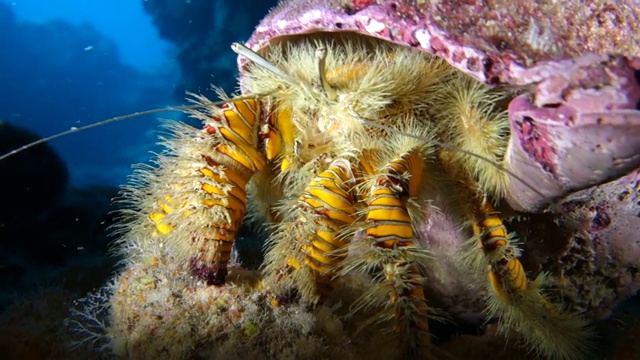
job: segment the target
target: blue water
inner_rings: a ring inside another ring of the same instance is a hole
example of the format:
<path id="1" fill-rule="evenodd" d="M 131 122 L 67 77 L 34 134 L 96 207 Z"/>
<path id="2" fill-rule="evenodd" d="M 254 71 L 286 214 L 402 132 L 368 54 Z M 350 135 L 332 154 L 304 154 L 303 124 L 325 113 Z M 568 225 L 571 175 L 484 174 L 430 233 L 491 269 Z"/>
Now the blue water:
<path id="1" fill-rule="evenodd" d="M 156 108 L 185 104 L 185 90 L 212 96 L 211 82 L 233 92 L 236 82 L 236 55 L 228 48 L 232 42 L 247 40 L 258 22 L 277 1 L 262 2 L 240 12 L 232 11 L 233 2 L 206 0 L 0 0 L 0 155 L 30 141 L 113 117 Z M 43 286 L 62 288 L 66 296 L 77 296 L 103 284 L 113 271 L 114 257 L 108 256 L 109 226 L 115 223 L 113 198 L 132 172 L 132 165 L 146 162 L 162 149 L 157 143 L 159 135 L 166 134 L 158 118 L 186 121 L 183 114 L 172 112 L 146 116 L 75 133 L 55 140 L 0 162 L 0 333 L 2 328 L 2 313 L 12 302 L 15 294 L 28 294 Z M 0 358 L 6 358 L 0 343 Z"/>
<path id="2" fill-rule="evenodd" d="M 151 17 L 144 12 L 142 1 L 130 0 L 96 0 L 92 1 L 80 0 L 4 0 L 13 10 L 18 21 L 27 21 L 42 24 L 58 19 L 76 26 L 87 23 L 116 44 L 123 64 L 132 65 L 143 71 L 153 70 L 165 66 L 172 61 L 171 54 L 173 44 L 161 39 L 152 23 Z"/>
<path id="3" fill-rule="evenodd" d="M 229 91 L 235 89 L 236 56 L 229 48 L 231 42 L 247 40 L 258 22 L 277 1 L 263 2 L 241 12 L 231 12 L 232 3 L 211 1 L 109 0 L 0 0 L 0 119 L 29 130 L 43 137 L 112 117 L 149 109 L 185 104 L 185 90 L 213 96 L 209 84 L 213 82 Z M 184 119 L 179 113 L 168 113 L 138 118 L 65 137 L 49 142 L 68 166 L 70 187 L 106 186 L 115 187 L 125 183 L 133 164 L 150 160 L 150 151 L 161 151 L 156 144 L 160 128 L 158 118 Z"/>
<path id="4" fill-rule="evenodd" d="M 0 48 L 9 50 L 0 52 L 0 121 L 7 121 L 45 136 L 107 118 L 136 111 L 175 104 L 180 101 L 172 91 L 180 74 L 178 66 L 172 58 L 173 45 L 160 39 L 149 16 L 143 12 L 142 1 L 123 0 L 95 1 L 69 0 L 19 0 L 0 2 Z M 81 133 L 50 142 L 68 166 L 71 186 L 82 187 L 91 185 L 116 186 L 125 183 L 131 164 L 146 161 L 156 141 L 158 122 L 156 116 L 137 119 Z"/>

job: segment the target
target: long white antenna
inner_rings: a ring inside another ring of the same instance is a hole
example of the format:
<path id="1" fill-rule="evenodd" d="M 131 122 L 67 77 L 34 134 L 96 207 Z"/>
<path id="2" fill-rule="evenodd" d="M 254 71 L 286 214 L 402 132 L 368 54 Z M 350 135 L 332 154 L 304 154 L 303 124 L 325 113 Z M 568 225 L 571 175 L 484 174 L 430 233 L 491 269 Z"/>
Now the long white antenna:
<path id="1" fill-rule="evenodd" d="M 236 53 L 245 57 L 254 63 L 267 70 L 271 72 L 277 76 L 291 83 L 300 83 L 300 80 L 286 73 L 282 70 L 254 51 L 244 45 L 240 43 L 235 42 L 231 44 L 231 49 Z"/>

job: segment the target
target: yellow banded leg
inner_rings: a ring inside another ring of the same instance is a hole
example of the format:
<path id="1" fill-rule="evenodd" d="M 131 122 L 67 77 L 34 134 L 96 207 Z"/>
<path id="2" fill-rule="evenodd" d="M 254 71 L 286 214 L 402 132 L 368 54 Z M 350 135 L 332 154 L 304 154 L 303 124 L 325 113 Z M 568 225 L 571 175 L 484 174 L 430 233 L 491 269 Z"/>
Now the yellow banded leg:
<path id="1" fill-rule="evenodd" d="M 540 290 L 544 284 L 545 276 L 541 275 L 531 282 L 527 278 L 519 258 L 519 251 L 507 233 L 501 219 L 489 203 L 479 201 L 480 207 L 474 212 L 478 221 L 473 228 L 484 255 L 483 262 L 488 269 L 488 280 L 493 293 L 488 298 L 488 314 L 499 318 L 499 330 L 504 333 L 515 330 L 521 333 L 526 344 L 541 357 L 555 359 L 585 359 L 590 350 L 589 341 L 593 334 L 588 322 L 578 314 L 563 311 L 562 308 L 551 302 Z"/>
<path id="2" fill-rule="evenodd" d="M 266 167 L 266 159 L 258 150 L 258 131 L 261 105 L 255 100 L 239 100 L 219 107 L 207 106 L 206 112 L 191 111 L 192 116 L 205 120 L 203 129 L 197 130 L 183 126 L 185 133 L 176 132 L 177 139 L 169 144 L 176 156 L 160 158 L 161 169 L 151 197 L 159 199 L 149 214 L 149 218 L 155 226 L 157 235 L 171 248 L 172 255 L 185 261 L 192 275 L 210 285 L 224 284 L 235 238 L 246 212 L 247 203 L 246 186 L 252 175 Z M 202 97 L 197 98 L 207 105 L 207 100 Z"/>
<path id="3" fill-rule="evenodd" d="M 522 265 L 518 259 L 519 251 L 511 242 L 506 229 L 499 215 L 488 201 L 484 201 L 477 212 L 477 216 L 479 220 L 474 226 L 474 232 L 481 244 L 485 257 L 488 261 L 490 268 L 488 274 L 489 280 L 492 288 L 498 297 L 507 302 L 511 301 L 515 293 L 526 291 L 529 283 Z"/>
<path id="4" fill-rule="evenodd" d="M 285 285 L 296 289 L 304 302 L 312 304 L 323 301 L 333 289 L 336 270 L 346 256 L 346 249 L 349 239 L 344 230 L 355 221 L 354 197 L 352 193 L 353 175 L 349 162 L 345 160 L 338 160 L 312 180 L 298 199 L 294 209 L 292 221 L 282 224 L 270 241 L 272 247 L 267 255 L 266 271 L 271 274 L 284 272 L 283 278 Z"/>
<path id="5" fill-rule="evenodd" d="M 373 181 L 370 194 L 366 200 L 368 206 L 366 230 L 365 231 L 367 240 L 373 247 L 373 256 L 368 261 L 373 263 L 366 267 L 383 269 L 379 286 L 389 289 L 391 306 L 394 316 L 397 329 L 402 340 L 407 343 L 404 351 L 428 357 L 430 342 L 428 323 L 428 309 L 423 288 L 424 278 L 419 267 L 419 258 L 424 257 L 426 252 L 419 248 L 415 241 L 413 222 L 407 207 L 407 199 L 417 197 L 425 163 L 418 150 L 406 153 L 391 161 Z"/>
<path id="6" fill-rule="evenodd" d="M 210 220 L 206 227 L 207 235 L 195 240 L 193 246 L 198 250 L 198 255 L 193 256 L 191 260 L 191 270 L 193 275 L 205 281 L 209 285 L 219 285 L 224 284 L 228 265 L 237 233 L 240 227 L 247 207 L 246 185 L 250 177 L 244 176 L 240 172 L 216 162 L 211 158 L 207 158 L 207 166 L 199 169 L 203 176 L 201 183 L 202 204 L 215 214 Z"/>

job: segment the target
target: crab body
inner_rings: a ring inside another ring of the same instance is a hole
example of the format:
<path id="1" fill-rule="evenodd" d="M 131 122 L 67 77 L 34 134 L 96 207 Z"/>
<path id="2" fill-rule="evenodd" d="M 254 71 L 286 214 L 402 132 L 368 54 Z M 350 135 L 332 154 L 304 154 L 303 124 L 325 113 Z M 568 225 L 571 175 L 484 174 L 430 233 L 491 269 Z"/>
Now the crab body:
<path id="1" fill-rule="evenodd" d="M 596 6 L 577 1 L 554 8 L 541 5 L 518 5 L 506 2 L 491 8 L 454 2 L 386 1 L 330 1 L 310 0 L 297 3 L 283 2 L 260 23 L 247 45 L 257 51 L 266 51 L 270 45 L 292 37 L 317 32 L 354 32 L 378 38 L 436 55 L 458 69 L 484 83 L 528 90 L 510 99 L 509 106 L 510 137 L 505 168 L 525 181 L 511 181 L 505 195 L 506 202 L 514 209 L 525 212 L 553 214 L 553 221 L 541 225 L 555 234 L 546 249 L 528 259 L 539 270 L 550 271 L 559 275 L 576 268 L 576 259 L 590 253 L 580 272 L 598 284 L 625 283 L 610 289 L 603 285 L 585 291 L 613 294 L 595 300 L 595 305 L 581 305 L 604 317 L 624 298 L 635 293 L 640 287 L 640 279 L 635 275 L 640 256 L 634 233 L 640 226 L 638 212 L 640 149 L 640 113 L 637 108 L 639 99 L 640 44 L 635 36 L 637 10 L 632 6 Z M 580 280 L 567 279 L 556 284 L 568 297 L 581 302 L 579 293 L 585 290 Z M 248 60 L 239 56 L 239 67 L 243 69 Z M 572 28 L 562 19 L 572 18 Z M 575 239 L 588 246 L 575 246 Z M 531 183 L 539 191 L 531 191 Z"/>
<path id="2" fill-rule="evenodd" d="M 116 280 L 112 305 L 114 338 L 125 339 L 126 352 L 143 357 L 163 352 L 147 352 L 150 327 L 174 341 L 194 327 L 203 324 L 190 348 L 204 348 L 205 339 L 224 342 L 232 331 L 219 332 L 219 317 L 202 319 L 199 314 L 211 310 L 234 322 L 216 300 L 236 296 L 245 308 L 266 303 L 275 320 L 296 303 L 314 309 L 343 300 L 352 307 L 351 317 L 364 313 L 374 320 L 357 321 L 362 327 L 376 329 L 380 320 L 397 335 L 399 354 L 433 356 L 428 320 L 435 313 L 432 304 L 452 314 L 484 311 L 499 320 L 505 331 L 518 330 L 532 351 L 551 358 L 582 358 L 588 350 L 586 318 L 605 317 L 620 300 L 638 290 L 638 240 L 640 188 L 640 113 L 636 110 L 640 87 L 634 76 L 640 63 L 629 46 L 620 54 L 594 54 L 551 46 L 554 32 L 532 26 L 528 51 L 510 52 L 484 40 L 475 45 L 437 16 L 454 5 L 407 1 L 286 1 L 273 10 L 258 27 L 239 57 L 241 97 L 222 97 L 222 107 L 198 95 L 194 99 L 203 108 L 189 113 L 204 122 L 202 130 L 174 124 L 175 138 L 165 141 L 170 151 L 158 158 L 158 168 L 141 170 L 124 196 L 132 205 L 120 244 L 127 267 Z M 250 289 L 238 290 L 228 273 L 234 242 L 247 211 L 255 223 L 268 224 L 269 237 L 261 280 Z M 236 309 L 242 320 L 250 311 Z M 172 311 L 162 305 L 171 298 Z M 553 303 L 561 296 L 566 306 Z M 553 289 L 551 298 L 543 287 Z"/>

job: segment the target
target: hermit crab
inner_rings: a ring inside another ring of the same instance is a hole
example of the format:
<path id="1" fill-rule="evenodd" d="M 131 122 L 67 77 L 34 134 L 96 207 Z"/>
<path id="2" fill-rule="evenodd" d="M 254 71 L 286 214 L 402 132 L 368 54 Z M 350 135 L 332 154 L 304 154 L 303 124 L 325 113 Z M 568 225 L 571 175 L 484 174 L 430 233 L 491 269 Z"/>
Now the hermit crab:
<path id="1" fill-rule="evenodd" d="M 358 358 L 366 347 L 376 356 L 389 355 L 374 342 L 358 339 L 354 333 L 390 330 L 393 356 L 408 358 L 447 358 L 432 342 L 429 319 L 475 311 L 498 321 L 499 331 L 523 342 L 531 352 L 544 358 L 587 359 L 594 334 L 588 321 L 607 316 L 616 305 L 639 288 L 640 169 L 639 50 L 625 12 L 613 6 L 600 7 L 573 32 L 553 23 L 551 15 L 573 10 L 566 8 L 480 8 L 453 2 L 296 0 L 283 2 L 264 19 L 246 45 L 232 44 L 239 58 L 241 93 L 214 101 L 192 94 L 194 105 L 184 111 L 203 122 L 200 130 L 183 124 L 170 124 L 173 136 L 165 140 L 168 151 L 158 157 L 155 167 L 140 167 L 121 199 L 126 204 L 117 248 L 125 256 L 124 269 L 109 286 L 110 342 L 114 352 L 131 357 L 287 357 L 268 345 L 284 333 L 300 331 L 302 319 L 324 324 L 315 332 L 306 327 L 303 344 L 318 343 L 311 353 L 287 353 L 292 358 L 338 354 Z M 268 236 L 260 277 L 232 265 L 236 238 L 244 218 L 261 226 Z M 578 30 L 592 20 L 589 37 Z M 607 33 L 608 21 L 618 22 Z"/>

